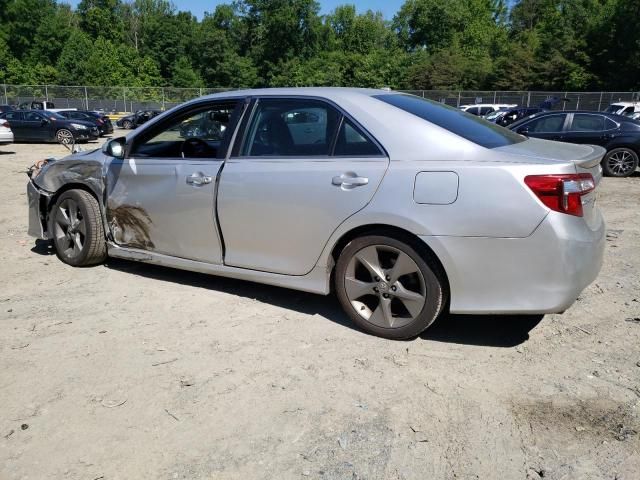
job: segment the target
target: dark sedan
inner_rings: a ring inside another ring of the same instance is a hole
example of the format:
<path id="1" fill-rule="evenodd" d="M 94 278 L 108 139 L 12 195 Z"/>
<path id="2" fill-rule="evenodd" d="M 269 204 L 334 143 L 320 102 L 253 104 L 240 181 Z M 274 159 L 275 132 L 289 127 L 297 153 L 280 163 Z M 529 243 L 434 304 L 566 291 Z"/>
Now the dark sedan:
<path id="1" fill-rule="evenodd" d="M 96 112 L 90 111 L 69 110 L 67 111 L 59 111 L 58 113 L 68 119 L 73 119 L 87 121 L 95 124 L 98 128 L 101 136 L 112 134 L 114 129 L 111 120 L 106 116 Z"/>
<path id="2" fill-rule="evenodd" d="M 14 142 L 56 142 L 68 144 L 75 142 L 81 142 L 98 139 L 99 131 L 95 124 L 82 120 L 68 119 L 54 112 L 30 110 L 15 110 L 0 114 L 0 118 L 7 120 L 14 134 Z"/>
<path id="3" fill-rule="evenodd" d="M 139 126 L 145 123 L 158 115 L 163 112 L 159 110 L 141 110 L 131 115 L 125 116 L 117 120 L 116 125 L 121 128 L 130 129 L 134 129 Z"/>
<path id="4" fill-rule="evenodd" d="M 598 145 L 608 150 L 602 161 L 602 167 L 605 175 L 619 177 L 627 177 L 634 173 L 638 167 L 640 154 L 640 122 L 626 117 L 598 112 L 580 111 L 550 111 L 533 115 L 512 124 L 508 128 L 518 133 L 531 137 L 572 143 Z"/>
<path id="5" fill-rule="evenodd" d="M 514 107 L 499 111 L 499 114 L 492 118 L 487 117 L 486 119 L 501 126 L 505 127 L 517 121 L 537 113 L 543 112 L 544 110 L 538 107 Z"/>

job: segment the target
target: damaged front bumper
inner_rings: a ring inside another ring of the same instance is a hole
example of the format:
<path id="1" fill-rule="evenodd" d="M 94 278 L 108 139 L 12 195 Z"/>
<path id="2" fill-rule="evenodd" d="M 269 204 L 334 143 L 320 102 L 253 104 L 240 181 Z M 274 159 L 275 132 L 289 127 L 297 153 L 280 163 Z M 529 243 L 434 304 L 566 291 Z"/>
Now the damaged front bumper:
<path id="1" fill-rule="evenodd" d="M 40 239 L 46 240 L 50 239 L 49 233 L 47 227 L 47 215 L 49 202 L 53 194 L 40 189 L 31 178 L 27 186 L 27 192 L 29 213 L 28 218 L 28 234 L 33 237 Z"/>

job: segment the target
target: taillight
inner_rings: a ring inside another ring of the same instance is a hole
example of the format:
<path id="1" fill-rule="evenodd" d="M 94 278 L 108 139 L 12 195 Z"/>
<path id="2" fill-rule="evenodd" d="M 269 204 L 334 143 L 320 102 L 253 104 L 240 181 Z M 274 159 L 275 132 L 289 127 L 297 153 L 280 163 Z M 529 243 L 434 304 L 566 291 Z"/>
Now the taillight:
<path id="1" fill-rule="evenodd" d="M 595 189 L 595 181 L 591 174 L 586 173 L 582 174 L 533 175 L 525 177 L 525 183 L 547 207 L 555 211 L 577 216 L 583 216 L 582 197 Z"/>

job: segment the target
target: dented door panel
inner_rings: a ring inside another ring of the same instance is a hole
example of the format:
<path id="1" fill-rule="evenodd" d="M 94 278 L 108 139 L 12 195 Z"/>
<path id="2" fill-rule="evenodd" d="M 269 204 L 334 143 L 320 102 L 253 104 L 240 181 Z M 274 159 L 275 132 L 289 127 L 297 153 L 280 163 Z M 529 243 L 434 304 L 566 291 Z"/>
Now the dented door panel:
<path id="1" fill-rule="evenodd" d="M 107 179 L 107 192 L 106 213 L 109 230 L 116 244 L 121 246 L 152 251 L 182 258 L 217 264 L 222 263 L 222 251 L 214 216 L 214 198 L 215 179 L 222 164 L 222 160 L 166 159 L 142 159 L 131 158 L 124 160 L 112 160 Z M 210 178 L 210 182 L 190 183 L 188 178 L 194 175 L 203 178 Z"/>

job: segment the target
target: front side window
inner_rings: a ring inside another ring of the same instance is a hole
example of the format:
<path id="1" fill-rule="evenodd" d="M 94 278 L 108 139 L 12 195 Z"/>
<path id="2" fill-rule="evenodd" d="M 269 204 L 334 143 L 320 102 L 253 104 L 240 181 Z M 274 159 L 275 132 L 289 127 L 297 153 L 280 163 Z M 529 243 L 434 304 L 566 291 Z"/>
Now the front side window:
<path id="1" fill-rule="evenodd" d="M 28 121 L 40 121 L 42 120 L 42 116 L 39 114 L 35 112 L 29 112 L 25 114 L 25 120 Z"/>
<path id="2" fill-rule="evenodd" d="M 180 114 L 147 133 L 134 143 L 131 155 L 139 157 L 170 158 L 221 158 L 223 145 L 231 133 L 229 128 L 231 116 L 236 106 L 236 102 L 232 102 L 189 111 L 188 113 Z"/>
<path id="3" fill-rule="evenodd" d="M 241 156 L 326 156 L 330 154 L 340 115 L 335 109 L 323 102 L 311 99 L 260 99 L 250 122 L 241 152 Z"/>
<path id="4" fill-rule="evenodd" d="M 533 120 L 525 125 L 531 133 L 553 133 L 562 131 L 565 119 L 565 115 L 554 115 L 550 116 L 547 116 Z"/>
<path id="5" fill-rule="evenodd" d="M 570 129 L 571 131 L 580 132 L 600 131 L 604 130 L 604 117 L 599 115 L 578 114 L 574 114 L 572 124 Z"/>

